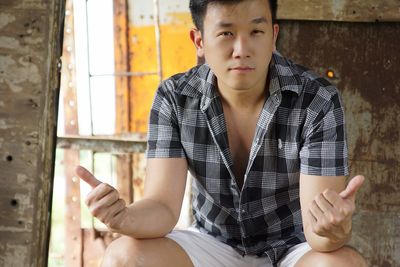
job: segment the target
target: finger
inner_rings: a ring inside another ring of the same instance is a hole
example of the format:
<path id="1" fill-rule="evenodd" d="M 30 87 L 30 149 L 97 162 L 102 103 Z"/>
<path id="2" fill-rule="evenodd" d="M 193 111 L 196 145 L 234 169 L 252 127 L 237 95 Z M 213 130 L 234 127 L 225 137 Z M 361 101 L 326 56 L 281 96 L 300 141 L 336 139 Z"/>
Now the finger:
<path id="1" fill-rule="evenodd" d="M 321 209 L 315 201 L 313 201 L 310 206 L 309 210 L 310 212 L 313 216 L 316 221 L 317 221 L 321 220 L 324 215 L 323 211 Z"/>
<path id="2" fill-rule="evenodd" d="M 87 197 L 86 198 L 86 204 L 91 206 L 92 205 L 102 199 L 102 198 L 116 190 L 111 186 L 105 183 L 101 183 L 101 184 L 88 193 Z"/>
<path id="3" fill-rule="evenodd" d="M 102 205 L 104 206 L 98 205 L 97 207 L 93 207 L 91 210 L 93 216 L 94 216 L 98 219 L 103 223 L 107 224 L 110 218 L 112 218 L 112 215 L 117 212 L 119 211 L 118 206 L 117 204 L 119 199 L 116 200 L 118 201 L 114 201 L 110 206 L 110 203 L 107 203 L 107 206 Z M 103 197 L 102 201 L 104 199 Z"/>
<path id="4" fill-rule="evenodd" d="M 97 187 L 98 185 L 102 183 L 102 182 L 96 179 L 88 170 L 81 166 L 77 166 L 75 169 L 75 172 L 77 175 L 79 177 L 93 188 Z"/>
<path id="5" fill-rule="evenodd" d="M 122 222 L 125 215 L 126 208 L 126 204 L 124 200 L 120 199 L 114 204 L 118 207 L 114 210 L 114 211 L 112 215 L 108 220 L 107 222 L 107 226 L 112 229 L 118 228 L 121 226 L 121 222 Z"/>
<path id="6" fill-rule="evenodd" d="M 314 200 L 314 201 L 322 211 L 323 213 L 327 213 L 331 212 L 333 207 L 329 202 L 324 196 L 322 193 L 316 196 Z"/>
<path id="7" fill-rule="evenodd" d="M 333 190 L 327 189 L 322 193 L 324 197 L 332 206 L 336 208 L 336 207 L 340 205 L 340 201 L 341 203 L 343 200 L 337 192 Z"/>
<path id="8" fill-rule="evenodd" d="M 355 197 L 355 195 L 364 182 L 365 178 L 361 175 L 358 175 L 353 178 L 350 181 L 347 186 L 345 190 L 342 191 L 339 195 L 343 198 L 347 199 L 348 198 Z"/>
<path id="9" fill-rule="evenodd" d="M 308 210 L 309 218 L 310 222 L 312 226 L 316 224 L 317 222 L 317 218 L 316 218 L 311 210 L 311 209 Z"/>
<path id="10" fill-rule="evenodd" d="M 125 201 L 121 199 L 119 199 L 114 203 L 113 204 L 111 210 L 110 208 L 109 216 L 106 218 L 107 222 L 108 223 L 113 220 L 114 217 L 123 210 L 126 206 Z"/>
<path id="11" fill-rule="evenodd" d="M 313 214 L 311 210 L 308 210 L 309 223 L 309 227 L 311 230 L 311 231 L 315 233 L 318 232 L 317 225 L 318 225 L 318 221 Z"/>
<path id="12" fill-rule="evenodd" d="M 111 207 L 119 198 L 119 194 L 115 191 L 111 191 L 111 192 L 107 194 L 92 205 L 92 208 L 95 209 L 106 209 Z"/>

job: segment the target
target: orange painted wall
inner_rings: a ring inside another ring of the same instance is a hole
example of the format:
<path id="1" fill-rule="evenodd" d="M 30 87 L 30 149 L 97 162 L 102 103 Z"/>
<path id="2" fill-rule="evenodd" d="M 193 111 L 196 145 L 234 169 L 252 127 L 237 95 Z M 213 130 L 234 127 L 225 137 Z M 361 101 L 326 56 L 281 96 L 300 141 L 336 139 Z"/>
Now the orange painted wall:
<path id="1" fill-rule="evenodd" d="M 163 71 L 163 80 L 174 74 L 188 70 L 196 64 L 196 55 L 194 46 L 189 37 L 189 32 L 192 25 L 191 19 L 189 13 L 169 13 L 173 20 L 167 24 L 161 24 L 160 30 L 161 34 L 162 65 Z M 158 72 L 157 59 L 157 51 L 154 26 L 141 26 L 129 25 L 129 36 L 130 70 L 134 72 Z M 148 117 L 155 92 L 160 82 L 158 75 L 148 75 L 140 77 L 132 77 L 130 82 L 131 98 L 131 121 L 130 130 L 133 132 L 139 132 L 143 133 L 147 132 Z"/>

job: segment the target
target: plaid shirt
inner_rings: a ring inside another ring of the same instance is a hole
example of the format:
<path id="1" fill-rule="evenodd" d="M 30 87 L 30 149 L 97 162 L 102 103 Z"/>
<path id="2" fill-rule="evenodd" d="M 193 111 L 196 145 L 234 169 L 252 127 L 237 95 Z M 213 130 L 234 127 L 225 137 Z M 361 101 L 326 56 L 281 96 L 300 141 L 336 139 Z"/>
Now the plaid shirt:
<path id="1" fill-rule="evenodd" d="M 242 191 L 238 188 L 233 171 L 233 162 L 228 143 L 227 130 L 220 96 L 218 95 L 216 77 L 207 64 L 197 66 L 185 73 L 175 75 L 161 83 L 157 91 L 151 111 L 149 128 L 147 158 L 168 158 L 183 157 L 187 159 L 189 170 L 194 177 L 192 187 L 193 201 L 192 206 L 196 227 L 205 232 L 230 245 L 242 254 L 267 255 L 274 266 L 290 247 L 305 241 L 302 224 L 299 196 L 299 179 L 300 173 L 312 175 L 331 176 L 348 175 L 347 150 L 343 110 L 338 90 L 327 81 L 307 69 L 284 58 L 278 52 L 274 52 L 269 68 L 269 87 L 270 95 L 266 100 L 258 120 L 246 171 Z"/>

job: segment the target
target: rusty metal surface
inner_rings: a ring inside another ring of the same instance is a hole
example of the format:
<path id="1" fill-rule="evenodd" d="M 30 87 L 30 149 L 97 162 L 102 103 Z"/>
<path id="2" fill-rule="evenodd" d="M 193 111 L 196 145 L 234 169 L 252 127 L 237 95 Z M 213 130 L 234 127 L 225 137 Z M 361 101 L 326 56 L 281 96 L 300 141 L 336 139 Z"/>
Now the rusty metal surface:
<path id="1" fill-rule="evenodd" d="M 400 266 L 400 232 L 399 228 L 400 210 L 400 59 L 400 23 L 349 23 L 327 22 L 293 22 L 280 22 L 281 29 L 278 49 L 284 55 L 326 77 L 329 70 L 335 75 L 330 81 L 338 87 L 341 92 L 346 115 L 351 175 L 362 173 L 367 179 L 358 196 L 358 213 L 354 221 L 354 233 L 352 243 L 362 251 L 372 266 Z"/>
<path id="2" fill-rule="evenodd" d="M 61 54 L 61 45 L 59 41 L 61 24 L 60 20 L 64 5 L 62 1 L 51 2 L 36 0 L 0 1 L 0 187 L 0 266 L 45 266 L 46 260 L 49 232 L 49 217 L 55 143 L 55 132 L 57 97 L 59 85 L 59 72 L 57 68 L 57 63 Z"/>

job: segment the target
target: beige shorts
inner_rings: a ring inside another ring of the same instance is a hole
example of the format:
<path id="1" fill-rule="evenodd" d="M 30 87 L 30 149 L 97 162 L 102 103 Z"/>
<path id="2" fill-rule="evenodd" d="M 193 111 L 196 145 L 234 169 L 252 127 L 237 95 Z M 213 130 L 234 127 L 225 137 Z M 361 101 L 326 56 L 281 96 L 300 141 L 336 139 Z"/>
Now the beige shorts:
<path id="1" fill-rule="evenodd" d="M 267 257 L 259 257 L 251 255 L 245 255 L 244 257 L 239 254 L 230 246 L 207 234 L 201 233 L 194 227 L 191 227 L 186 230 L 174 230 L 165 237 L 172 239 L 182 247 L 189 256 L 194 266 L 195 267 L 272 267 L 272 266 Z M 307 242 L 304 242 L 289 249 L 283 258 L 277 264 L 278 267 L 293 267 L 298 260 L 307 252 L 311 249 Z"/>

